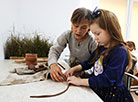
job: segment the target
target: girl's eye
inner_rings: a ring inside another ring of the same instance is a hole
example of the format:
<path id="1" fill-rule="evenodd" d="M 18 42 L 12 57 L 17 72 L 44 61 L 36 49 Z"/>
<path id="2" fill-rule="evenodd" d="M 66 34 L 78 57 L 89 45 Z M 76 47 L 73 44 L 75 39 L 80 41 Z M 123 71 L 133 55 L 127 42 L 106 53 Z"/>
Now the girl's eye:
<path id="1" fill-rule="evenodd" d="M 100 35 L 100 33 L 96 33 L 96 35 Z"/>

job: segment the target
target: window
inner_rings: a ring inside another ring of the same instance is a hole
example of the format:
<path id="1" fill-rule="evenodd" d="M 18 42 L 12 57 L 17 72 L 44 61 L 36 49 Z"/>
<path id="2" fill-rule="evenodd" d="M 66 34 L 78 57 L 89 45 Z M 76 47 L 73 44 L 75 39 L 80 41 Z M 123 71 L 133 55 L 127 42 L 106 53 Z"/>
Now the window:
<path id="1" fill-rule="evenodd" d="M 138 10 L 138 1 L 136 2 L 135 0 L 133 3 L 132 11 L 131 22 L 130 27 L 129 40 L 134 41 L 136 45 L 137 50 L 138 48 L 138 12 L 137 14 Z"/>

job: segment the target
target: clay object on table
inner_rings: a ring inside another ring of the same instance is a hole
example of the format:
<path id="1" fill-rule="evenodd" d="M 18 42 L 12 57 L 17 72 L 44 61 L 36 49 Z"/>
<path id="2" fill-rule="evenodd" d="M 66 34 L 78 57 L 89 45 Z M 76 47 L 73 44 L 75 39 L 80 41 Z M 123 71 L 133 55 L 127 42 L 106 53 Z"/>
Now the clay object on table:
<path id="1" fill-rule="evenodd" d="M 25 57 L 25 59 L 26 65 L 30 66 L 31 65 L 37 65 L 37 54 L 35 54 L 27 53 Z"/>

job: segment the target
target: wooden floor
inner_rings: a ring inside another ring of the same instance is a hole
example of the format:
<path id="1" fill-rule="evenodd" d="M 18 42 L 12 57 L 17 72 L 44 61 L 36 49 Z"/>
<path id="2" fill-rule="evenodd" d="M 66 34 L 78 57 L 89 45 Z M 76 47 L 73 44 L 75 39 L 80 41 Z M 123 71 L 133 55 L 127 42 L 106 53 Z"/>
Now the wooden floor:
<path id="1" fill-rule="evenodd" d="M 135 92 L 131 92 L 131 94 L 134 100 L 134 102 L 138 102 L 138 95 L 135 94 Z"/>

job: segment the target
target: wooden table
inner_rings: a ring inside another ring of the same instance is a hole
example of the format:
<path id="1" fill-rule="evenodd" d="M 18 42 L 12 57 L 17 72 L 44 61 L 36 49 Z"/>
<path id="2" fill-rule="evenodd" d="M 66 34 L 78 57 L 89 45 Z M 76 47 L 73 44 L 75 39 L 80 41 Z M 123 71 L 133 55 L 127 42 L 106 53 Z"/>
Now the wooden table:
<path id="1" fill-rule="evenodd" d="M 84 87 L 70 86 L 70 87 L 66 93 L 65 91 L 65 93 L 55 97 L 45 98 L 30 98 L 31 95 L 38 95 L 49 94 L 53 94 L 61 91 L 65 89 L 67 86 L 66 82 L 55 82 L 51 80 L 47 80 L 43 81 L 24 84 L 13 85 L 9 86 L 0 86 L 0 101 L 3 102 L 102 102 L 102 100 L 88 87 Z M 16 68 L 21 66 L 25 66 L 25 63 L 22 63 L 18 64 L 11 60 L 1 60 L 0 63 L 0 80 L 2 80 L 7 77 L 10 73 L 8 71 L 16 67 Z"/>

